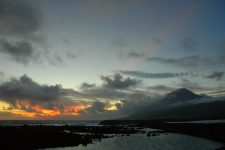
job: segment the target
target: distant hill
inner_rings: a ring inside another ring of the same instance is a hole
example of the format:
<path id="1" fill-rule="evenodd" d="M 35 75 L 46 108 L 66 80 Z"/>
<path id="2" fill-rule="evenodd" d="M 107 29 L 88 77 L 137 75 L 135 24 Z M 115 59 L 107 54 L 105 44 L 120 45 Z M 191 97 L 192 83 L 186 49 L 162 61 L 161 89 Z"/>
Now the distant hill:
<path id="1" fill-rule="evenodd" d="M 163 102 L 171 103 L 186 102 L 192 100 L 201 98 L 201 96 L 196 94 L 189 90 L 184 88 L 183 88 L 176 90 L 167 94 L 166 95 L 163 100 Z"/>
<path id="2" fill-rule="evenodd" d="M 221 101 L 203 101 L 199 99 L 203 98 L 203 97 L 194 93 L 189 90 L 182 88 L 167 94 L 166 94 L 164 98 L 154 104 L 147 106 L 142 110 L 136 114 L 134 114 L 128 117 L 122 119 L 137 120 L 188 120 L 209 119 L 224 119 L 225 117 L 225 100 Z"/>

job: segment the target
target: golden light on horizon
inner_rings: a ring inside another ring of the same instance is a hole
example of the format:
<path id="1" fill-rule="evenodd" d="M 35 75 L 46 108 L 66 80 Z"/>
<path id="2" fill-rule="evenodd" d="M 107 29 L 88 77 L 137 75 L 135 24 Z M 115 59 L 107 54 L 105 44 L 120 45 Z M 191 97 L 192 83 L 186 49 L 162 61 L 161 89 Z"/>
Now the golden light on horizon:
<path id="1" fill-rule="evenodd" d="M 9 112 L 15 115 L 18 115 L 24 117 L 32 118 L 36 116 L 38 114 L 34 112 L 29 112 L 24 110 L 18 109 L 13 109 L 11 110 L 6 111 L 4 112 Z"/>
<path id="2" fill-rule="evenodd" d="M 65 106 L 61 109 L 57 108 L 45 108 L 39 105 L 33 105 L 29 102 L 25 100 L 17 100 L 15 103 L 15 107 L 13 107 L 8 103 L 4 102 L 0 102 L 0 112 L 6 112 L 11 114 L 14 116 L 19 116 L 31 119 L 40 118 L 40 119 L 43 117 L 49 117 L 66 116 L 78 116 L 80 110 L 83 110 L 91 106 L 89 105 L 79 105 Z"/>
<path id="3" fill-rule="evenodd" d="M 117 110 L 117 107 L 114 105 L 109 105 L 105 107 L 106 110 L 110 110 L 113 111 Z"/>
<path id="4" fill-rule="evenodd" d="M 7 102 L 0 101 L 0 110 L 2 110 L 2 109 L 10 107 L 10 104 L 6 103 Z"/>
<path id="5" fill-rule="evenodd" d="M 37 111 L 37 115 L 38 114 L 41 116 L 53 116 L 60 115 L 60 111 L 56 109 L 47 109 L 37 105 L 36 105 L 32 107 L 33 111 L 34 109 L 36 113 Z"/>

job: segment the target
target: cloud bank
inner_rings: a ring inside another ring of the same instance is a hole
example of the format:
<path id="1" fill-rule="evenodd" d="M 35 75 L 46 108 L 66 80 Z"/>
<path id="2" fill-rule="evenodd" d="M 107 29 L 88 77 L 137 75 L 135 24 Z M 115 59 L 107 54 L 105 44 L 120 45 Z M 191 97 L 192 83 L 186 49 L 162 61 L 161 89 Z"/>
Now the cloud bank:
<path id="1" fill-rule="evenodd" d="M 151 73 L 139 71 L 133 71 L 122 70 L 118 71 L 118 72 L 125 75 L 128 75 L 141 78 L 146 78 L 159 79 L 170 78 L 181 77 L 189 75 L 188 73 L 181 73 L 183 72 L 179 73 L 166 72 L 162 73 Z"/>
<path id="2" fill-rule="evenodd" d="M 123 78 L 123 76 L 122 76 L 118 73 L 117 73 L 112 76 L 101 76 L 101 78 L 104 82 L 103 86 L 108 88 L 117 89 L 126 89 L 137 86 L 139 84 L 140 84 L 141 81 L 136 79 L 132 79 L 128 77 L 127 78 Z"/>
<path id="3" fill-rule="evenodd" d="M 207 76 L 206 77 L 210 79 L 214 79 L 218 81 L 222 79 L 224 75 L 224 72 L 220 72 L 216 71 Z"/>

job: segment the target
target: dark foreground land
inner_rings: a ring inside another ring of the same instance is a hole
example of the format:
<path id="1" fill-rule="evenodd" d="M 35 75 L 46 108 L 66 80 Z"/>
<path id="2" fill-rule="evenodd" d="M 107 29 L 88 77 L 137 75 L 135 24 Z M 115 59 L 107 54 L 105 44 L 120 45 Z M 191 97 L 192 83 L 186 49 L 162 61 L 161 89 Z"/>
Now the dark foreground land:
<path id="1" fill-rule="evenodd" d="M 126 135 L 140 133 L 145 133 L 137 128 L 131 128 L 119 126 L 87 126 L 89 127 L 81 126 L 30 126 L 24 125 L 26 126 L 0 127 L 0 150 L 28 150 L 32 149 L 51 148 L 57 147 L 76 146 L 80 144 L 86 145 L 95 141 L 99 141 L 104 138 L 109 138 L 115 136 L 119 134 L 122 135 Z"/>
<path id="2" fill-rule="evenodd" d="M 109 120 L 101 122 L 102 126 L 39 126 L 22 126 L 0 127 L 0 149 L 7 150 L 16 150 L 21 149 L 25 150 L 46 148 L 61 147 L 72 146 L 76 146 L 80 144 L 85 145 L 92 143 L 96 141 L 100 141 L 104 138 L 108 138 L 116 136 L 127 136 L 131 134 L 146 133 L 146 136 L 156 136 L 163 133 L 168 132 L 178 133 L 202 137 L 213 140 L 225 143 L 225 123 L 203 124 L 177 123 L 169 123 L 146 121 L 135 121 Z M 152 131 L 147 133 L 142 128 L 151 128 L 160 129 L 164 131 Z"/>

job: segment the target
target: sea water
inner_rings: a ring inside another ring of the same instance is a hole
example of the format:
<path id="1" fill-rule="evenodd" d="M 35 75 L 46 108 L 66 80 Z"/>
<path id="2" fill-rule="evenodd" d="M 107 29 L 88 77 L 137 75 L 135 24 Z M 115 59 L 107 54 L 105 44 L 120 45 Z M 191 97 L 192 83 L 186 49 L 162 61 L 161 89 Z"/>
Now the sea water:
<path id="1" fill-rule="evenodd" d="M 0 126 L 24 126 L 22 125 L 36 126 L 40 125 L 47 126 L 62 126 L 66 125 L 75 126 L 97 126 L 100 122 L 101 121 L 91 120 L 87 120 L 89 121 L 83 120 L 0 120 Z"/>
<path id="2" fill-rule="evenodd" d="M 147 137 L 146 134 L 133 134 L 129 136 L 117 137 L 110 138 L 106 139 L 101 140 L 103 141 L 93 143 L 86 146 L 81 146 L 83 145 L 73 147 L 55 148 L 49 148 L 44 150 L 214 150 L 223 146 L 223 144 L 218 142 L 213 141 L 197 137 L 179 134 L 170 133 L 168 134 L 161 134 L 158 136 L 151 137 Z"/>

